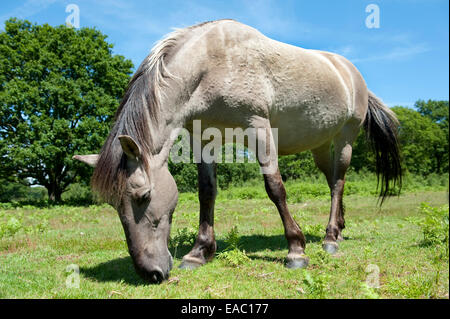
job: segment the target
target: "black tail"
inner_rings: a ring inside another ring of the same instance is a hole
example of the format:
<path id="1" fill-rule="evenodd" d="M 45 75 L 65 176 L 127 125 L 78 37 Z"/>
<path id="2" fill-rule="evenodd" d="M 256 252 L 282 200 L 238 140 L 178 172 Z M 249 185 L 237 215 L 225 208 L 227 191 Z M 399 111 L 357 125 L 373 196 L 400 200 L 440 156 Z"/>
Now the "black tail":
<path id="1" fill-rule="evenodd" d="M 381 184 L 380 192 L 381 204 L 384 200 L 391 192 L 396 185 L 398 186 L 398 192 L 400 192 L 402 181 L 402 172 L 397 132 L 398 131 L 399 123 L 394 113 L 379 99 L 369 90 L 368 109 L 364 125 L 367 139 L 375 154 L 376 162 L 376 171 L 378 184 L 377 187 Z"/>

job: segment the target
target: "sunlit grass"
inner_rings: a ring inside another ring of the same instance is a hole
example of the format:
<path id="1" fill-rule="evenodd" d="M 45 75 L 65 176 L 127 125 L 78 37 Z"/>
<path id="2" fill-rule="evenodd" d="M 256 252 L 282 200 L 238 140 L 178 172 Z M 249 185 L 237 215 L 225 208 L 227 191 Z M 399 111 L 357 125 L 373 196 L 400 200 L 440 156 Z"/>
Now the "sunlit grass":
<path id="1" fill-rule="evenodd" d="M 146 285 L 135 273 L 128 253 L 124 235 L 116 212 L 107 206 L 77 207 L 60 206 L 39 209 L 31 207 L 0 210 L 0 225 L 7 225 L 11 218 L 15 219 L 0 240 L 0 297 L 5 298 L 448 298 L 449 278 L 448 258 L 436 259 L 438 253 L 434 247 L 421 245 L 423 237 L 420 227 L 410 221 L 410 217 L 420 217 L 420 203 L 426 202 L 433 206 L 448 204 L 448 193 L 444 191 L 411 192 L 388 200 L 381 209 L 376 204 L 378 199 L 367 194 L 346 196 L 346 228 L 339 252 L 332 257 L 321 250 L 321 243 L 328 219 L 329 197 L 296 201 L 291 199 L 289 206 L 294 217 L 304 231 L 307 239 L 306 252 L 310 258 L 310 264 L 306 270 L 289 270 L 284 267 L 284 259 L 287 254 L 287 246 L 281 221 L 275 207 L 266 197 L 245 199 L 235 196 L 227 197 L 226 193 L 242 191 L 230 189 L 219 196 L 216 206 L 215 228 L 219 255 L 229 250 L 230 236 L 238 236 L 237 251 L 224 258 L 217 258 L 201 268 L 191 271 L 177 269 L 183 255 L 190 250 L 198 219 L 198 204 L 196 194 L 182 194 L 173 219 L 171 252 L 175 257 L 170 279 L 159 285 Z M 70 273 L 65 270 L 69 264 L 78 264 L 80 271 L 80 288 L 67 288 L 66 281 Z M 380 288 L 367 287 L 366 280 L 372 274 L 375 269 Z M 367 267 L 374 264 L 376 268 Z"/>

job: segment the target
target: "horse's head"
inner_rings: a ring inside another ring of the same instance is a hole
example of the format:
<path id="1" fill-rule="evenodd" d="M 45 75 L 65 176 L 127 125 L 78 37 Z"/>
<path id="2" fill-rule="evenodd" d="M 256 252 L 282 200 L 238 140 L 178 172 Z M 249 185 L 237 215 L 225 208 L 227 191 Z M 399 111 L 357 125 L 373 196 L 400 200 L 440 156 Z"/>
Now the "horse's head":
<path id="1" fill-rule="evenodd" d="M 172 257 L 168 249 L 168 243 L 173 212 L 177 203 L 178 193 L 176 184 L 168 169 L 167 164 L 150 166 L 147 170 L 142 160 L 141 148 L 130 136 L 122 135 L 119 139 L 123 152 L 126 157 L 126 171 L 120 200 L 115 203 L 111 203 L 117 210 L 124 229 L 130 254 L 136 270 L 141 277 L 153 283 L 158 283 L 167 278 L 172 267 Z M 88 155 L 82 156 L 78 155 L 73 157 L 91 166 L 96 166 L 98 155 Z"/>

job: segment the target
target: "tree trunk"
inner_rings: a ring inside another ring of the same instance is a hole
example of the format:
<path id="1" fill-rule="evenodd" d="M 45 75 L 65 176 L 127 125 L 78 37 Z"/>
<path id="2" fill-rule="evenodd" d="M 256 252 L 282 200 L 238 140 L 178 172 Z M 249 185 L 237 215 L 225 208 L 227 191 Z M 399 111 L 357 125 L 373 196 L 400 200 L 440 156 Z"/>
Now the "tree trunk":
<path id="1" fill-rule="evenodd" d="M 62 190 L 60 189 L 59 185 L 55 184 L 51 184 L 47 189 L 48 193 L 48 200 L 54 203 L 60 203 L 61 201 Z"/>

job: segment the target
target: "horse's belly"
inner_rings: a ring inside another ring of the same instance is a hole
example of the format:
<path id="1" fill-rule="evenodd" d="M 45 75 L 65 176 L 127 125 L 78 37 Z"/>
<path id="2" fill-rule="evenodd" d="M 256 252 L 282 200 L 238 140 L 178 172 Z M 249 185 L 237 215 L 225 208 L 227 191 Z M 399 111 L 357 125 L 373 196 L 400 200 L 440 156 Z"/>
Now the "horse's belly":
<path id="1" fill-rule="evenodd" d="M 329 104 L 327 105 L 302 105 L 285 108 L 281 111 L 277 112 L 276 116 L 271 121 L 271 126 L 277 130 L 278 149 L 279 155 L 288 155 L 315 148 L 320 146 L 334 137 L 339 131 L 347 119 L 346 105 L 337 105 Z"/>

